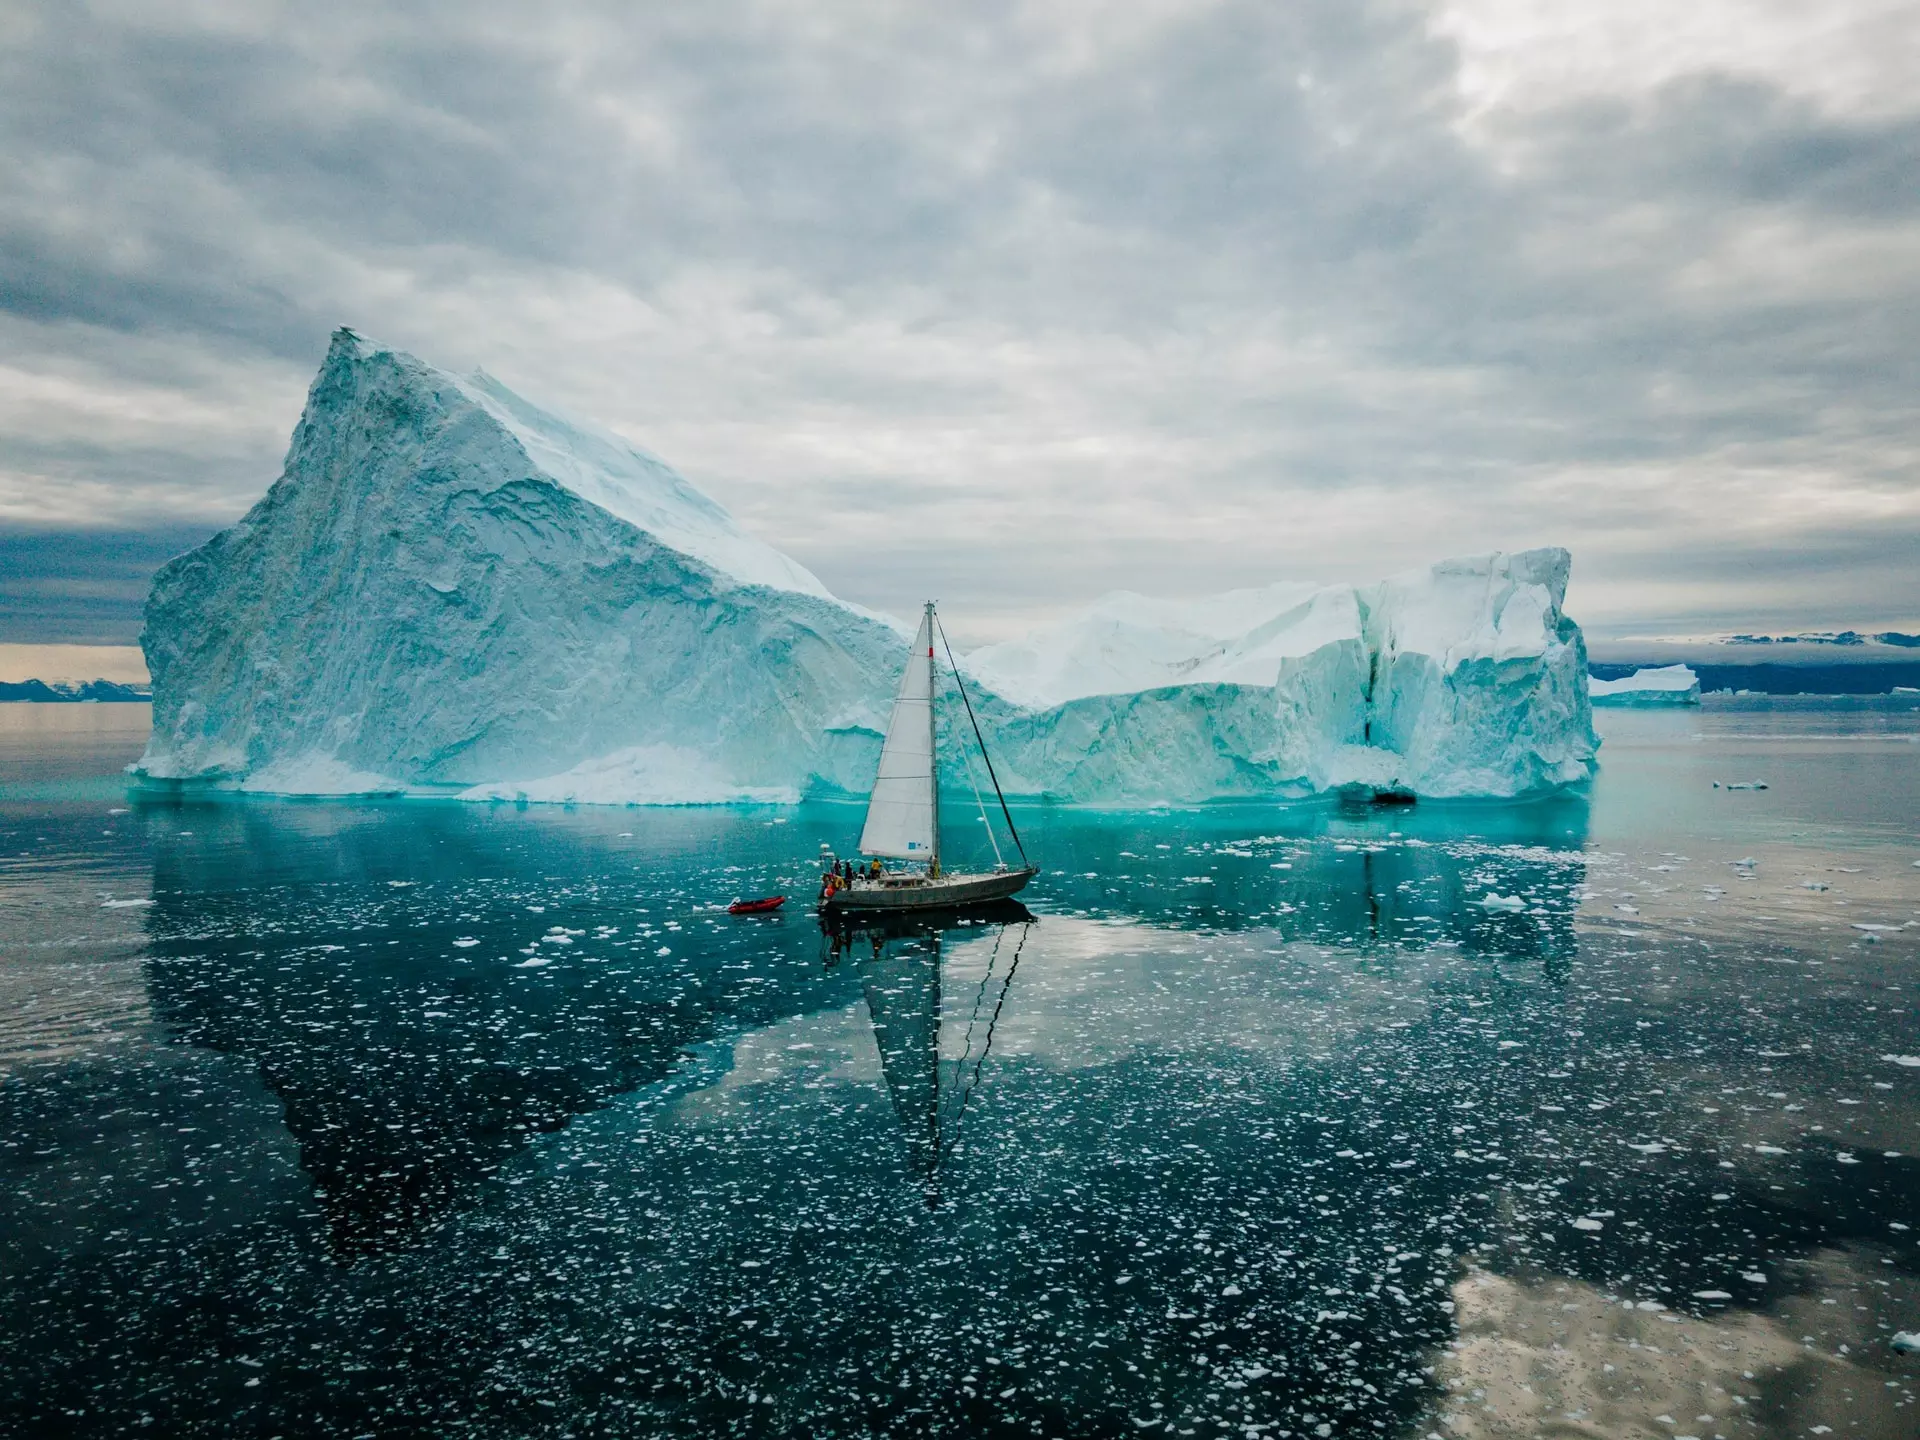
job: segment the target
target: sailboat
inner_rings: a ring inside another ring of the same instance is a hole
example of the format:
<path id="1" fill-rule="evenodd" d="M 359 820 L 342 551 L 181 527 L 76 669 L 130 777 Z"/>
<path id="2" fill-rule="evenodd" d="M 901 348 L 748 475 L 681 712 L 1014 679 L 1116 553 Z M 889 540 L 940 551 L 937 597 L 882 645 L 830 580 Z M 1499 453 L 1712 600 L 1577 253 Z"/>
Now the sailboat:
<path id="1" fill-rule="evenodd" d="M 960 675 L 931 601 L 927 603 L 913 641 L 890 717 L 859 845 L 862 856 L 921 863 L 913 868 L 843 867 L 831 860 L 823 881 L 821 907 L 823 914 L 951 909 L 1003 899 L 1021 890 L 1038 872 L 1025 855 Z M 1017 868 L 1003 861 L 982 799 L 980 809 L 997 862 L 993 870 L 948 874 L 940 864 L 939 800 L 934 696 L 937 670 L 934 649 L 938 633 L 1020 862 Z"/>

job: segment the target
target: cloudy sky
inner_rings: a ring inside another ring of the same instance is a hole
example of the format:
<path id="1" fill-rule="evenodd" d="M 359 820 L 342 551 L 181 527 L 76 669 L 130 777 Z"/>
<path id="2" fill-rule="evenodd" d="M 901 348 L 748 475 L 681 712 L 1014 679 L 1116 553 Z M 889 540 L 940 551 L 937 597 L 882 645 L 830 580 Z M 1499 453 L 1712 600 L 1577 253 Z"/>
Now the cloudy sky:
<path id="1" fill-rule="evenodd" d="M 962 635 L 989 639 L 1114 587 L 1183 595 L 1286 578 L 1365 578 L 1448 554 L 1558 542 L 1576 551 L 1574 613 L 1599 634 L 1920 623 L 1920 0 L 1265 0 L 925 4 L 705 0 L 700 4 L 275 4 L 268 0 L 0 0 L 0 640 L 131 639 L 141 579 L 157 558 L 240 515 L 273 478 L 330 329 L 344 323 L 451 369 L 481 365 L 535 397 L 604 421 L 666 458 L 849 599 L 902 611 L 934 592 Z"/>

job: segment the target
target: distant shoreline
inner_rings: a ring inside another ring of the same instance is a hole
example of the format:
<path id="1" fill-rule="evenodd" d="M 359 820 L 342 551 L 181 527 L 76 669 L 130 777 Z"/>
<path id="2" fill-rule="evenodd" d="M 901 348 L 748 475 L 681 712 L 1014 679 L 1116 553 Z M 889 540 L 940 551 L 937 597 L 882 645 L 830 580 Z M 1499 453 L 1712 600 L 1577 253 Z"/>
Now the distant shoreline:
<path id="1" fill-rule="evenodd" d="M 0 703 L 151 703 L 152 696 L 149 688 L 96 679 L 76 685 L 50 684 L 35 678 L 20 682 L 0 681 Z"/>

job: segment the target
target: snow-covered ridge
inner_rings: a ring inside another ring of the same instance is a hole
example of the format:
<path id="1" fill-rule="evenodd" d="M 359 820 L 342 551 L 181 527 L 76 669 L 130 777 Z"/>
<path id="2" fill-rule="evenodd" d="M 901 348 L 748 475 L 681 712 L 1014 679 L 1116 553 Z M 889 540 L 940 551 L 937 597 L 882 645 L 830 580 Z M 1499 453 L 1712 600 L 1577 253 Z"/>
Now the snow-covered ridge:
<path id="1" fill-rule="evenodd" d="M 720 504 L 685 480 L 666 463 L 608 429 L 532 402 L 481 370 L 463 377 L 432 369 L 413 357 L 393 352 L 345 329 L 336 333 L 334 347 L 350 347 L 361 360 L 384 354 L 431 372 L 436 381 L 452 386 L 486 413 L 520 445 L 534 470 L 672 548 L 738 581 L 832 599 L 828 590 L 810 571 L 779 550 L 746 534 Z"/>
<path id="2" fill-rule="evenodd" d="M 1044 708 L 1087 696 L 1135 692 L 1182 684 L 1246 683 L 1272 685 L 1281 657 L 1304 654 L 1355 629 L 1357 620 L 1335 591 L 1301 583 L 1283 582 L 1269 587 L 1238 590 L 1199 599 L 1164 601 L 1121 590 L 1103 597 L 1085 612 L 1016 640 L 975 650 L 965 657 L 966 672 L 1008 700 L 1030 708 Z"/>
<path id="3" fill-rule="evenodd" d="M 904 626 L 835 600 L 806 569 L 741 530 L 722 509 L 660 461 L 608 432 L 532 404 L 488 376 L 460 378 L 341 330 L 315 379 L 280 477 L 244 519 L 156 576 L 142 639 L 154 685 L 154 731 L 138 770 L 148 780 L 297 794 L 428 792 L 485 800 L 668 804 L 784 801 L 816 794 L 863 794 L 872 783 L 881 722 L 905 656 Z M 981 723 L 1010 792 L 1106 805 L 1284 797 L 1355 783 L 1435 795 L 1511 796 L 1584 780 L 1595 756 L 1581 634 L 1562 609 L 1570 561 L 1564 550 L 1458 559 L 1366 586 L 1281 584 L 1185 602 L 1113 594 L 1073 621 L 969 656 Z"/>

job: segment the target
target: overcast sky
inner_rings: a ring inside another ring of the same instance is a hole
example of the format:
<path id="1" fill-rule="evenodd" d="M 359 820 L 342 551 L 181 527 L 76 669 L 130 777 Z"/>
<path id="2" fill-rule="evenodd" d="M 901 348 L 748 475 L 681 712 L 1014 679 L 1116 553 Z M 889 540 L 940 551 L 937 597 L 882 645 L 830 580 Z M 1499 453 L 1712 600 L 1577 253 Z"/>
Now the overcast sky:
<path id="1" fill-rule="evenodd" d="M 481 365 L 533 396 L 605 422 L 664 457 L 847 598 L 901 612 L 933 592 L 962 636 L 990 638 L 1116 587 L 1178 596 L 1286 578 L 1367 578 L 1445 555 L 1557 542 L 1575 550 L 1574 614 L 1598 634 L 1920 623 L 1920 0 L 1540 0 L 894 4 L 793 3 L 277 5 L 264 0 L 0 0 L 0 535 L 0 639 L 111 638 L 98 619 L 128 594 L 130 559 L 235 518 L 271 483 L 331 328 L 343 323 L 451 369 Z M 92 620 L 48 621 L 51 585 Z"/>

